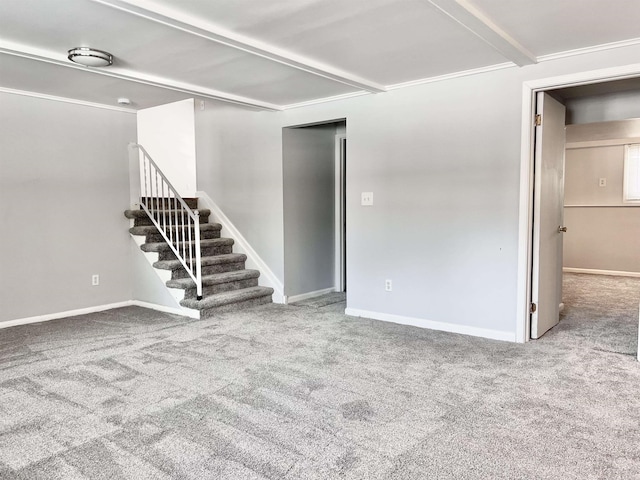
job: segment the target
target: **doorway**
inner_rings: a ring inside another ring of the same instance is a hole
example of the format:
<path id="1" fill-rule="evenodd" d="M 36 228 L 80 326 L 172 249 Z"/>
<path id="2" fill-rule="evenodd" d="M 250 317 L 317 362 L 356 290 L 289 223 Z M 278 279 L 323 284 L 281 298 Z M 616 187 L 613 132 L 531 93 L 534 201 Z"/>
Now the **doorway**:
<path id="1" fill-rule="evenodd" d="M 330 293 L 346 291 L 346 173 L 347 143 L 346 120 L 341 119 L 314 124 L 283 127 L 283 182 L 284 226 L 284 291 L 286 303 L 297 302 Z"/>
<path id="2" fill-rule="evenodd" d="M 540 307 L 539 302 L 534 302 L 534 270 L 540 267 L 540 263 L 549 261 L 540 247 L 541 236 L 535 237 L 536 221 L 534 217 L 536 199 L 535 192 L 541 193 L 542 186 L 535 174 L 535 153 L 538 148 L 535 143 L 537 97 L 540 92 L 560 91 L 565 88 L 589 85 L 599 89 L 600 93 L 614 90 L 616 80 L 637 79 L 640 74 L 636 67 L 630 66 L 571 76 L 560 77 L 528 82 L 523 85 L 523 115 L 521 178 L 518 292 L 516 338 L 521 343 L 540 336 L 545 332 L 532 332 L 533 316 Z M 556 263 L 553 269 L 557 274 L 551 276 L 553 284 L 546 283 L 543 287 L 550 291 L 561 291 L 562 264 Z M 561 301 L 552 295 L 549 301 L 558 303 L 553 307 L 559 309 Z M 563 185 L 556 184 L 555 188 L 558 195 L 562 194 Z M 555 228 L 561 229 L 564 225 L 561 217 Z M 562 171 L 564 174 L 564 163 L 562 163 Z M 562 234 L 561 230 L 555 233 Z"/>

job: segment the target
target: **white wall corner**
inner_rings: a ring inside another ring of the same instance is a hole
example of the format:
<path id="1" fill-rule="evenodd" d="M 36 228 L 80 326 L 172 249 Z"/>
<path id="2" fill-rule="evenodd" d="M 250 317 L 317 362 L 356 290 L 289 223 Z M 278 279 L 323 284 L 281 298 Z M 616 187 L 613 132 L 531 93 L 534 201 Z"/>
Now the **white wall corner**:
<path id="1" fill-rule="evenodd" d="M 404 325 L 408 325 L 428 329 L 467 335 L 501 341 L 513 342 L 517 342 L 516 332 L 501 331 L 442 322 L 433 321 L 429 320 L 412 317 L 369 311 L 352 308 L 345 308 L 345 314 L 351 316 L 361 317 Z"/>
<path id="2" fill-rule="evenodd" d="M 255 269 L 260 272 L 259 281 L 260 285 L 270 287 L 274 289 L 273 297 L 272 298 L 274 303 L 286 303 L 283 284 L 267 264 L 258 254 L 240 232 L 219 207 L 206 192 L 201 191 L 197 191 L 196 196 L 199 200 L 199 205 L 203 208 L 211 210 L 213 219 L 222 225 L 221 235 L 234 239 L 234 250 L 238 253 L 244 253 L 247 257 L 246 264 L 248 268 Z"/>

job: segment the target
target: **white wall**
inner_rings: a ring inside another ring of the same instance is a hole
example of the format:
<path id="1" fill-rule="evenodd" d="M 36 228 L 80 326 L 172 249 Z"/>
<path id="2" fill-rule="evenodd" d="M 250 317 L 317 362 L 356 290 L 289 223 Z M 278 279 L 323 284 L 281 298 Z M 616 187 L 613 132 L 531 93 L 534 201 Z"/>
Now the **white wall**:
<path id="1" fill-rule="evenodd" d="M 283 268 L 282 127 L 345 118 L 349 126 L 349 157 L 347 163 L 347 307 L 380 316 L 397 315 L 419 321 L 434 321 L 476 334 L 515 339 L 519 203 L 521 116 L 523 82 L 633 63 L 640 57 L 640 47 L 633 46 L 545 62 L 537 65 L 501 70 L 276 113 L 251 111 L 229 106 L 210 105 L 208 113 L 197 118 L 199 188 L 208 191 L 280 276 Z M 361 191 L 374 191 L 374 207 L 358 206 Z M 393 279 L 394 292 L 384 292 L 384 279 Z"/>
<path id="2" fill-rule="evenodd" d="M 336 124 L 330 124 L 303 128 L 283 128 L 284 220 L 284 293 L 289 296 L 304 294 L 335 287 L 334 269 L 335 265 L 335 148 Z"/>
<path id="3" fill-rule="evenodd" d="M 131 299 L 130 252 L 128 221 L 123 214 L 129 203 L 129 184 L 127 144 L 136 139 L 136 120 L 133 114 L 10 94 L 0 93 L 0 222 L 3 226 L 0 241 L 0 322 L 114 303 Z M 100 286 L 91 286 L 91 274 L 100 274 Z"/>
<path id="4" fill-rule="evenodd" d="M 284 277 L 283 254 L 283 185 L 282 162 L 282 128 L 278 123 L 278 115 L 270 112 L 258 112 L 226 104 L 207 101 L 205 111 L 196 110 L 196 141 L 198 190 L 206 192 L 240 231 L 282 283 Z"/>
<path id="5" fill-rule="evenodd" d="M 194 197 L 196 189 L 196 165 L 194 103 L 193 99 L 185 100 L 138 111 L 137 116 L 138 141 L 146 150 L 182 197 Z M 141 169 L 141 176 L 143 179 L 144 173 Z"/>

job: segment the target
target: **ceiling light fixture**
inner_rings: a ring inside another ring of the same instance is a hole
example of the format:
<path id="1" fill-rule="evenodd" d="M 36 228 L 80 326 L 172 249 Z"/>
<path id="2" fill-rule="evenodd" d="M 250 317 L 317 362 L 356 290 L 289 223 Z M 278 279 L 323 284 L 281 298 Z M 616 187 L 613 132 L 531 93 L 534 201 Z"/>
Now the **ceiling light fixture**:
<path id="1" fill-rule="evenodd" d="M 113 62 L 113 56 L 109 53 L 104 51 L 93 49 L 89 47 L 77 47 L 68 51 L 68 59 L 75 63 L 90 67 L 105 67 L 111 65 Z"/>
<path id="2" fill-rule="evenodd" d="M 127 98 L 123 97 L 117 99 L 117 103 L 120 105 L 126 106 L 131 105 L 131 100 Z"/>

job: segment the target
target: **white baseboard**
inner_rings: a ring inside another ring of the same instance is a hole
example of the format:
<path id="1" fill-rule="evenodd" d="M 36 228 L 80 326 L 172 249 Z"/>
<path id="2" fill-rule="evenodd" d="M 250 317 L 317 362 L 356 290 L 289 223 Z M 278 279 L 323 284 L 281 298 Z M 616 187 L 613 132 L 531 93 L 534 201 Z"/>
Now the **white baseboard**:
<path id="1" fill-rule="evenodd" d="M 223 235 L 228 236 L 234 239 L 234 249 L 240 253 L 244 253 L 247 257 L 247 263 L 249 267 L 254 268 L 260 271 L 260 284 L 274 289 L 274 293 L 272 297 L 274 303 L 285 303 L 284 288 L 282 283 L 270 268 L 251 246 L 249 243 L 219 207 L 206 192 L 201 191 L 197 191 L 196 195 L 202 202 L 202 207 L 211 210 L 213 218 L 223 226 Z"/>
<path id="2" fill-rule="evenodd" d="M 594 274 L 595 275 L 621 276 L 628 277 L 640 277 L 640 272 L 616 271 L 607 270 L 589 269 L 576 268 L 568 267 L 564 267 L 562 272 L 569 273 Z"/>
<path id="3" fill-rule="evenodd" d="M 345 313 L 347 315 L 367 318 L 423 328 L 461 334 L 490 339 L 512 342 L 516 342 L 516 333 L 467 326 L 441 322 L 433 321 L 411 317 L 383 313 L 356 309 L 352 308 L 346 308 Z"/>
<path id="4" fill-rule="evenodd" d="M 297 295 L 289 296 L 285 296 L 284 301 L 287 304 L 304 300 L 337 291 L 334 287 L 330 287 L 332 288 L 328 288 Z"/>
<path id="5" fill-rule="evenodd" d="M 1 322 L 0 323 L 0 329 L 15 326 L 43 322 L 68 317 L 83 315 L 123 307 L 130 306 L 132 301 L 124 301 L 115 303 L 102 305 L 91 307 L 60 312 L 50 314 L 35 316 Z"/>
<path id="6" fill-rule="evenodd" d="M 181 307 L 182 308 L 177 308 L 160 305 L 155 304 L 138 300 L 131 300 L 129 305 L 137 306 L 154 310 L 162 312 L 185 316 L 196 319 L 200 319 L 200 312 L 197 310 Z"/>
<path id="7" fill-rule="evenodd" d="M 192 318 L 199 319 L 199 311 L 186 308 L 174 308 L 137 300 L 126 301 L 67 311 L 12 320 L 0 322 L 0 329 L 16 326 L 49 321 L 69 317 L 77 316 L 130 306 L 137 306 L 162 312 L 175 314 Z"/>

